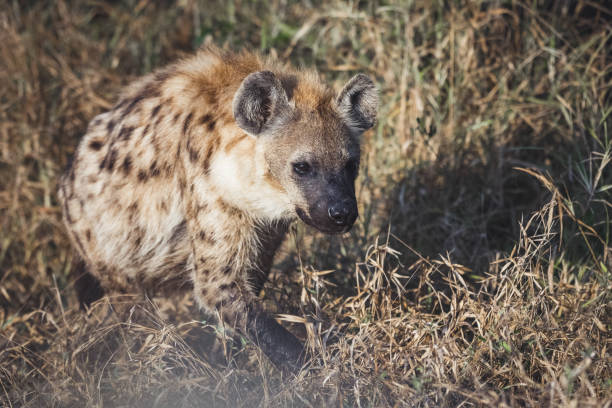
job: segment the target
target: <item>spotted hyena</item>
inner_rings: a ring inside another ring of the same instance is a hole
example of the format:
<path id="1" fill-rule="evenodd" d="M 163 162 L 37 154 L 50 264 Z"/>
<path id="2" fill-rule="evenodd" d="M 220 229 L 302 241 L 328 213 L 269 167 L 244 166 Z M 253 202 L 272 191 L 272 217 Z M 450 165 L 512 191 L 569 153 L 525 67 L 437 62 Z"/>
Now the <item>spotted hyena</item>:
<path id="1" fill-rule="evenodd" d="M 80 301 L 86 304 L 103 294 L 102 290 L 127 291 L 135 287 L 154 289 L 189 287 L 201 308 L 218 312 L 224 322 L 252 340 L 278 367 L 299 368 L 303 345 L 264 311 L 256 295 L 264 282 L 275 254 L 291 222 L 297 218 L 330 235 L 348 231 L 358 216 L 354 187 L 360 159 L 359 135 L 374 124 L 378 100 L 375 85 L 365 74 L 355 75 L 338 94 L 320 81 L 314 72 L 292 69 L 276 61 L 245 52 L 236 54 L 209 48 L 190 58 L 150 74 L 128 86 L 112 110 L 94 117 L 75 153 L 72 164 L 61 180 L 59 192 L 65 225 L 78 255 L 77 268 Z"/>

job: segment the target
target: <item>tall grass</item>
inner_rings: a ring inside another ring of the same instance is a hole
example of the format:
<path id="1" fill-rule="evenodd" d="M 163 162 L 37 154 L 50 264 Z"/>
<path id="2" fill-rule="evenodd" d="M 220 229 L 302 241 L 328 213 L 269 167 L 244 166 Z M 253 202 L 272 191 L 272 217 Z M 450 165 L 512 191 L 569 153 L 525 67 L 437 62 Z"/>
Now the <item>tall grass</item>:
<path id="1" fill-rule="evenodd" d="M 0 8 L 0 404 L 10 406 L 612 406 L 611 310 L 612 95 L 611 10 L 601 3 L 584 1 L 491 2 L 361 1 L 179 1 L 173 4 L 143 0 L 27 2 L 14 0 Z M 189 294 L 169 299 L 110 296 L 85 313 L 79 310 L 68 272 L 71 256 L 55 195 L 57 179 L 90 119 L 112 105 L 121 86 L 163 64 L 189 54 L 207 41 L 232 49 L 247 48 L 274 54 L 297 65 L 315 66 L 326 80 L 339 85 L 356 72 L 368 72 L 379 84 L 382 102 L 378 125 L 364 136 L 362 167 L 357 189 L 361 217 L 352 232 L 334 240 L 296 224 L 282 251 L 262 296 L 269 311 L 289 312 L 279 316 L 318 356 L 294 379 L 285 379 L 247 342 L 232 337 L 213 317 L 199 314 Z"/>

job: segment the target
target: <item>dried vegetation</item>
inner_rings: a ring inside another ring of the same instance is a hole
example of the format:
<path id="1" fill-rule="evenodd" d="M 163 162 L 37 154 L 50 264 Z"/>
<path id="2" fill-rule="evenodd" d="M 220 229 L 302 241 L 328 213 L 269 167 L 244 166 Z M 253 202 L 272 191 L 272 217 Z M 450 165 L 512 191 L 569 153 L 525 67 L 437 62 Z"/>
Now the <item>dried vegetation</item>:
<path id="1" fill-rule="evenodd" d="M 276 1 L 270 2 L 181 0 L 173 4 L 146 0 L 37 2 L 11 0 L 0 7 L 0 406 L 140 406 L 144 407 L 219 406 L 612 406 L 612 302 L 611 198 L 612 110 L 612 10 L 595 1 L 479 2 Z M 339 83 L 358 71 L 368 72 L 379 82 L 383 102 L 378 126 L 366 135 L 359 193 L 361 217 L 352 233 L 332 240 L 299 226 L 293 230 L 262 296 L 270 310 L 291 311 L 279 317 L 309 344 L 317 357 L 296 379 L 284 379 L 249 343 L 233 337 L 211 317 L 198 314 L 189 295 L 171 298 L 113 297 L 102 300 L 86 313 L 79 311 L 68 271 L 71 255 L 55 195 L 57 179 L 91 117 L 111 106 L 120 87 L 136 77 L 187 53 L 208 41 L 231 48 L 249 47 L 316 68 L 328 79 Z"/>

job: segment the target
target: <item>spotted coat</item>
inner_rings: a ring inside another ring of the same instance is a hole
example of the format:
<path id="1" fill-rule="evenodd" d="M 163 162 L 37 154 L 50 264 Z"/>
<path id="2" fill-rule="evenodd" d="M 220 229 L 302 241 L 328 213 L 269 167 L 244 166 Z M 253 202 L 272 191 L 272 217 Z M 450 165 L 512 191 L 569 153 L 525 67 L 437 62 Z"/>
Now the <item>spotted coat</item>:
<path id="1" fill-rule="evenodd" d="M 353 186 L 359 160 L 359 135 L 375 121 L 377 98 L 373 83 L 364 75 L 356 75 L 339 94 L 321 82 L 314 72 L 297 70 L 247 52 L 236 54 L 208 48 L 185 60 L 141 78 L 128 87 L 111 110 L 94 117 L 74 154 L 72 163 L 60 182 L 59 194 L 65 224 L 77 255 L 76 267 L 81 291 L 94 288 L 99 297 L 101 290 L 126 292 L 138 287 L 152 290 L 190 288 L 202 309 L 217 310 L 226 323 L 253 339 L 278 366 L 297 368 L 302 360 L 302 344 L 264 312 L 256 296 L 290 223 L 297 217 L 327 233 L 346 232 L 357 215 Z M 296 173 L 305 162 L 309 174 Z"/>

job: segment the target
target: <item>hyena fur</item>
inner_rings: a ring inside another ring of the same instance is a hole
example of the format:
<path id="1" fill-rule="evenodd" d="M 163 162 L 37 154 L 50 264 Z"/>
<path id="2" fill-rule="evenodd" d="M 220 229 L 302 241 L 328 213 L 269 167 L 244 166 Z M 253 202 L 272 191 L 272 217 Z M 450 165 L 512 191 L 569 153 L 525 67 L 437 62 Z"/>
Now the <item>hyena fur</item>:
<path id="1" fill-rule="evenodd" d="M 354 186 L 360 159 L 360 135 L 375 123 L 378 101 L 377 90 L 371 79 L 362 73 L 353 77 L 338 94 L 321 82 L 315 72 L 295 69 L 248 52 L 233 53 L 207 47 L 194 56 L 145 76 L 127 87 L 112 110 L 94 117 L 74 154 L 72 163 L 60 181 L 59 198 L 63 208 L 63 219 L 76 252 L 77 291 L 84 305 L 103 295 L 103 291 L 128 292 L 136 287 L 148 289 L 190 288 L 201 308 L 218 312 L 224 322 L 254 342 L 279 367 L 295 371 L 303 361 L 303 344 L 264 311 L 257 295 L 265 280 L 275 254 L 291 222 L 296 218 L 330 235 L 350 230 L 358 215 Z"/>

